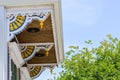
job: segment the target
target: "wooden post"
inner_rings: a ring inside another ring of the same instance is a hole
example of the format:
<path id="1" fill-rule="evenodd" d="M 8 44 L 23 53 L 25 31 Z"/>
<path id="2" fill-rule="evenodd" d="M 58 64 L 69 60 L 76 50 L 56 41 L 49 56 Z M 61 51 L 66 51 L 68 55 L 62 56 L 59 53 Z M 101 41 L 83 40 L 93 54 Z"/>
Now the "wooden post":
<path id="1" fill-rule="evenodd" d="M 6 22 L 5 11 L 4 6 L 0 6 L 0 80 L 8 80 L 8 55 L 7 51 L 8 53 L 7 48 L 7 35 L 8 37 L 7 32 Z"/>

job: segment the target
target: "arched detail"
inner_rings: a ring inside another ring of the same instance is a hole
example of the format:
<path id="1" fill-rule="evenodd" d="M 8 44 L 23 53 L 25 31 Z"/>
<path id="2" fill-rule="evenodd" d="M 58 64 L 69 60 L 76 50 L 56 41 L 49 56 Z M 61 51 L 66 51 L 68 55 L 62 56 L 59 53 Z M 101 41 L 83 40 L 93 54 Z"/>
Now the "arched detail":
<path id="1" fill-rule="evenodd" d="M 39 76 L 43 71 L 44 70 L 42 66 L 29 66 L 29 73 L 31 78 L 34 79 L 38 77 L 39 77 Z"/>
<path id="2" fill-rule="evenodd" d="M 25 61 L 30 60 L 35 54 L 35 46 L 20 46 L 21 50 L 21 54 L 22 56 Z"/>
<path id="3" fill-rule="evenodd" d="M 10 32 L 14 31 L 22 27 L 25 22 L 26 18 L 26 16 L 18 15 L 17 17 L 16 15 L 16 20 L 14 15 L 11 20 L 10 18 L 10 21 L 12 21 L 9 25 L 10 29 L 9 27 Z"/>

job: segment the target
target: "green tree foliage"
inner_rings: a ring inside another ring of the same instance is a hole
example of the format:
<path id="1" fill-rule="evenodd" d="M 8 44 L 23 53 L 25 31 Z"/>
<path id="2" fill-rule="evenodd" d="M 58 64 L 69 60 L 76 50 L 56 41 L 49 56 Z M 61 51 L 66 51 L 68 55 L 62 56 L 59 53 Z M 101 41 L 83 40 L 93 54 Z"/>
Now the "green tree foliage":
<path id="1" fill-rule="evenodd" d="M 85 47 L 80 50 L 78 46 L 70 46 L 70 50 L 66 53 L 66 57 L 62 65 L 63 69 L 63 70 L 64 71 L 60 72 L 60 76 L 56 79 L 59 80 L 120 80 L 120 40 L 118 38 L 114 38 L 110 35 L 107 35 L 107 38 L 109 39 L 103 40 L 104 41 L 100 42 L 100 46 L 99 46 L 95 48 L 90 49 L 86 47 Z M 84 43 L 91 44 L 93 43 L 89 40 L 88 41 L 84 41 L 86 42 Z"/>

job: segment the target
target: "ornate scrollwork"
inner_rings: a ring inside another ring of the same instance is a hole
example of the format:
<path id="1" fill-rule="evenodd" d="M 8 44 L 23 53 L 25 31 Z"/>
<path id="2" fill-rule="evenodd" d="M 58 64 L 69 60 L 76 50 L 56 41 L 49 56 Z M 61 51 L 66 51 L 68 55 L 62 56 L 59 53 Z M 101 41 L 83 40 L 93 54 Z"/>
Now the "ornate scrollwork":
<path id="1" fill-rule="evenodd" d="M 7 25 L 9 29 L 9 36 L 8 41 L 12 40 L 16 34 L 18 34 L 22 32 L 26 27 L 26 26 L 34 20 L 39 20 L 40 24 L 40 29 L 42 29 L 44 25 L 44 22 L 48 16 L 52 13 L 52 8 L 50 7 L 45 7 L 47 8 L 43 8 L 31 9 L 24 9 L 24 8 L 17 10 L 19 9 L 15 9 L 11 10 L 13 9 L 8 10 L 7 15 Z"/>

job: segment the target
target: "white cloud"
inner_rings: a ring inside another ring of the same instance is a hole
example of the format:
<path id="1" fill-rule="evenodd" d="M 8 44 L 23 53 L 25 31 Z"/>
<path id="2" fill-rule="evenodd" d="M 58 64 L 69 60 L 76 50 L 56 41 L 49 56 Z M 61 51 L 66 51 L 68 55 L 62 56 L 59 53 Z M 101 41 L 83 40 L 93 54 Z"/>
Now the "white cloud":
<path id="1" fill-rule="evenodd" d="M 78 24 L 79 22 L 80 25 L 84 25 L 84 26 L 88 25 L 92 25 L 96 23 L 97 20 L 99 15 L 100 15 L 101 11 L 101 5 L 100 0 L 70 0 L 72 1 L 68 0 L 63 0 L 62 3 L 63 15 L 63 19 L 64 21 L 73 22 Z"/>

